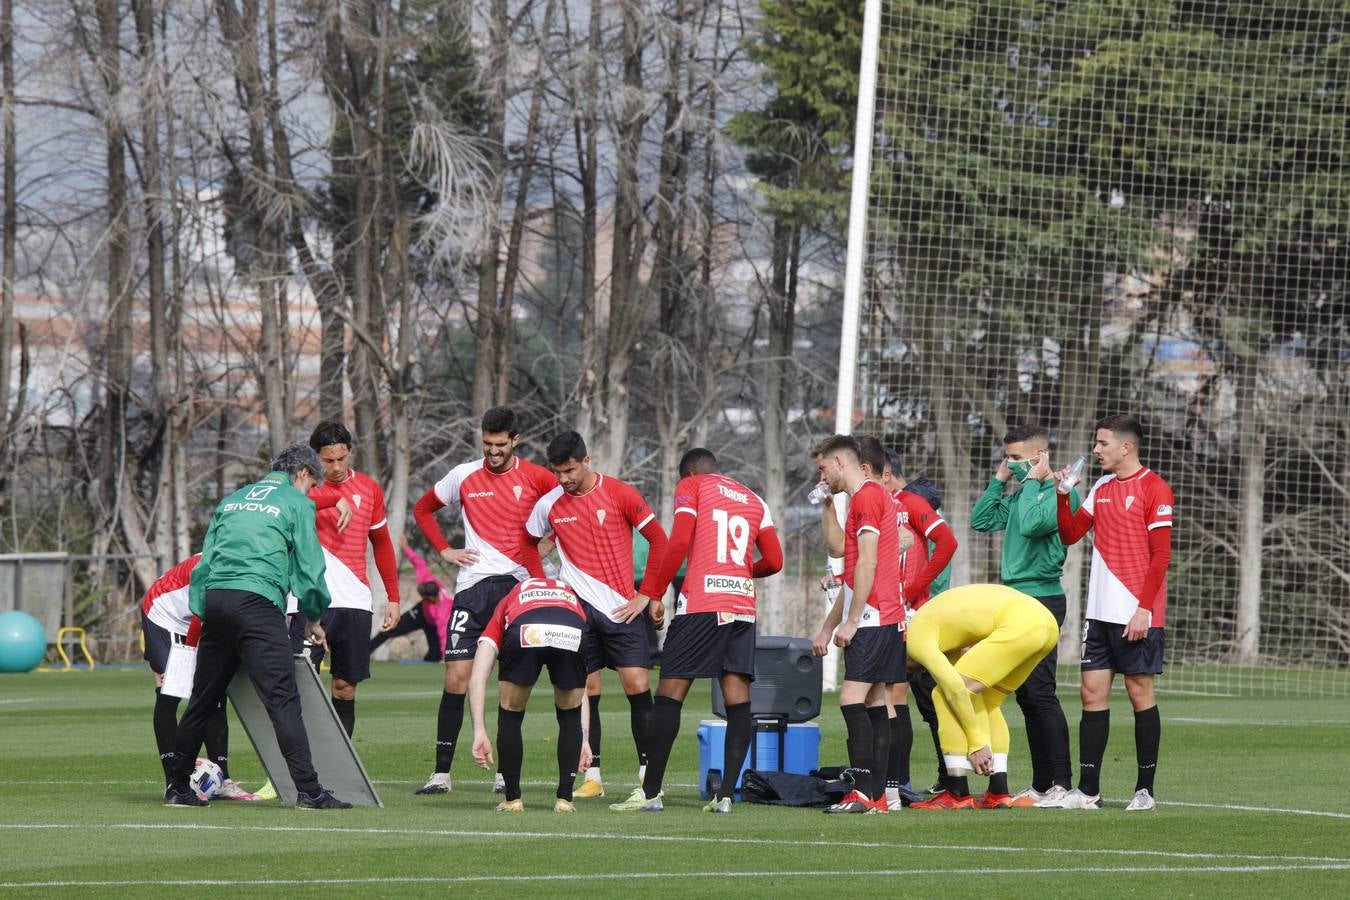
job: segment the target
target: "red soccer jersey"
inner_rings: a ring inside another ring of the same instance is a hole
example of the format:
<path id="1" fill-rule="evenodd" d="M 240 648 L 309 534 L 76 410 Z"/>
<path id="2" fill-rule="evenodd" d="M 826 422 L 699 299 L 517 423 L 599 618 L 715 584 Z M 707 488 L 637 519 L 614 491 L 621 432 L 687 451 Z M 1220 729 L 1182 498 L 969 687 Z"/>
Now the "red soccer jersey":
<path id="1" fill-rule="evenodd" d="M 851 597 L 858 554 L 858 535 L 869 531 L 878 534 L 877 564 L 874 581 L 866 603 L 872 610 L 864 610 L 860 626 L 893 625 L 905 619 L 900 590 L 899 527 L 899 508 L 895 501 L 880 483 L 869 480 L 850 499 L 848 513 L 844 526 L 845 546 L 843 581 Z"/>
<path id="2" fill-rule="evenodd" d="M 752 576 L 754 551 L 760 531 L 774 527 L 764 500 L 738 482 L 719 473 L 686 477 L 678 483 L 674 493 L 675 515 L 693 515 L 696 519 L 688 556 L 688 568 L 681 595 L 677 598 L 675 615 L 710 612 L 753 616 L 756 610 L 754 582 Z"/>
<path id="3" fill-rule="evenodd" d="M 538 501 L 526 525 L 527 532 L 539 539 L 553 533 L 560 560 L 562 579 L 585 601 L 607 616 L 634 597 L 633 529 L 640 529 L 655 517 L 648 505 L 637 490 L 616 478 L 599 474 L 592 488 L 583 495 L 570 495 L 558 485 Z"/>
<path id="4" fill-rule="evenodd" d="M 188 605 L 188 595 L 191 572 L 201 558 L 201 554 L 194 554 L 171 568 L 153 583 L 144 596 L 141 607 L 144 615 L 152 622 L 173 633 L 186 635 L 192 614 Z"/>
<path id="5" fill-rule="evenodd" d="M 901 489 L 891 494 L 899 509 L 899 526 L 910 533 L 914 540 L 911 546 L 901 552 L 901 570 L 902 586 L 921 579 L 929 562 L 929 534 L 945 521 L 940 516 L 922 496 Z M 917 609 L 930 599 L 930 592 L 926 589 L 920 597 L 911 601 L 912 608 Z"/>
<path id="6" fill-rule="evenodd" d="M 485 577 L 511 574 L 519 580 L 528 577 L 523 561 L 526 556 L 524 525 L 539 498 L 558 486 L 556 477 L 549 470 L 516 456 L 513 467 L 503 473 L 493 473 L 482 458 L 455 467 L 433 487 L 437 497 L 446 506 L 456 503 L 460 505 L 465 536 L 465 548 L 478 552 L 478 562 L 458 569 L 456 592 L 462 592 Z"/>
<path id="7" fill-rule="evenodd" d="M 479 640 L 485 640 L 500 648 L 504 635 L 514 621 L 527 612 L 540 609 L 561 609 L 575 614 L 578 618 L 577 629 L 584 629 L 587 620 L 584 606 L 568 586 L 557 580 L 545 578 L 527 578 L 512 589 L 497 605 L 493 614 Z M 526 636 L 522 634 L 522 645 L 528 646 Z"/>
<path id="8" fill-rule="evenodd" d="M 1172 490 L 1159 475 L 1146 468 L 1125 479 L 1107 474 L 1094 485 L 1081 507 L 1092 518 L 1093 548 L 1086 618 L 1121 624 L 1126 624 L 1138 608 L 1150 562 L 1149 534 L 1152 530 L 1171 526 L 1174 500 Z M 1153 606 L 1151 626 L 1164 627 L 1166 600 L 1165 577 Z"/>
<path id="9" fill-rule="evenodd" d="M 323 480 L 310 493 L 310 497 L 325 507 L 316 511 L 316 525 L 319 541 L 324 550 L 327 564 L 326 578 L 332 601 L 330 608 L 350 608 L 371 610 L 372 602 L 366 563 L 370 532 L 387 525 L 384 495 L 373 478 L 351 469 L 349 477 L 339 485 Z M 334 505 L 338 498 L 345 498 L 352 509 L 352 518 L 344 530 L 338 531 L 337 525 L 339 514 Z"/>

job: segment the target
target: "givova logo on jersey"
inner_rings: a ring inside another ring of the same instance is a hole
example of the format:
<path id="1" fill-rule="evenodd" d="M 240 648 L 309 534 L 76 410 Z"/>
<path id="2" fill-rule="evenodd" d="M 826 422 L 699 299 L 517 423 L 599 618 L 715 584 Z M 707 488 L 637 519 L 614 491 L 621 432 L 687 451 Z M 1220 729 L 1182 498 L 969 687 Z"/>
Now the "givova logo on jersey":
<path id="1" fill-rule="evenodd" d="M 707 575 L 704 579 L 704 591 L 710 593 L 731 594 L 748 597 L 754 597 L 754 583 L 752 578 L 721 575 Z"/>

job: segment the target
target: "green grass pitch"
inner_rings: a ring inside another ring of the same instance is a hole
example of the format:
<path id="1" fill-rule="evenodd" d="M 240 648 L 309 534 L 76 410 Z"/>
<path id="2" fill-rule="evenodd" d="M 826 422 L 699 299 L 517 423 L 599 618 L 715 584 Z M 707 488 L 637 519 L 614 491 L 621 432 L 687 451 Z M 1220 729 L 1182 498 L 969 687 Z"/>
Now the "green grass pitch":
<path id="1" fill-rule="evenodd" d="M 607 799 L 578 801 L 578 814 L 562 817 L 551 812 L 554 722 L 550 690 L 539 690 L 526 718 L 525 815 L 494 814 L 489 774 L 473 767 L 467 721 L 449 796 L 414 797 L 428 773 L 442 670 L 432 665 L 375 664 L 373 679 L 361 686 L 355 744 L 387 806 L 341 812 L 303 812 L 274 805 L 216 803 L 204 810 L 164 809 L 151 730 L 152 681 L 144 669 L 0 676 L 0 895 L 46 895 L 81 889 L 87 896 L 226 895 L 537 895 L 569 891 L 584 897 L 812 895 L 857 891 L 949 897 L 1032 896 L 1345 896 L 1350 867 L 1350 799 L 1341 769 L 1350 732 L 1350 701 L 1161 698 L 1164 726 L 1157 812 L 1131 815 L 1122 810 L 1134 781 L 1132 718 L 1119 686 L 1103 780 L 1110 807 L 1100 812 L 1021 810 L 827 817 L 817 811 L 738 805 L 732 817 L 699 813 L 695 728 L 710 708 L 706 683 L 691 694 L 668 780 L 665 814 L 614 814 L 604 805 L 627 794 L 636 776 L 626 705 L 615 681 L 603 706 Z M 232 775 L 249 787 L 258 787 L 262 771 L 237 722 L 232 729 Z M 831 694 L 822 717 L 824 763 L 844 759 L 842 725 Z M 1025 784 L 1027 768 L 1020 714 L 1011 701 L 1013 790 Z M 927 734 L 919 731 L 915 741 L 914 780 L 926 786 L 934 769 Z M 1066 693 L 1066 709 L 1076 743 L 1077 700 Z"/>

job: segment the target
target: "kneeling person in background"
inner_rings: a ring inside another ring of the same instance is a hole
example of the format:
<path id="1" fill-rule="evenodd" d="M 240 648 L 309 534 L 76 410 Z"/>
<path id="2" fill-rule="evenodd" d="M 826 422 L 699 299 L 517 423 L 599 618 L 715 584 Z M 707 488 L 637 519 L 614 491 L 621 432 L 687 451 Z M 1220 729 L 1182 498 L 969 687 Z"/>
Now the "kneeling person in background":
<path id="1" fill-rule="evenodd" d="M 581 646 L 589 627 L 582 603 L 564 583 L 544 578 L 530 578 L 514 587 L 498 605 L 478 641 L 469 684 L 469 697 L 474 736 L 472 751 L 476 761 L 486 770 L 494 763 L 493 748 L 483 723 L 487 680 L 495 662 L 500 658 L 497 748 L 500 755 L 499 771 L 504 781 L 506 799 L 495 808 L 500 812 L 523 812 L 520 781 L 523 753 L 522 728 L 525 706 L 543 668 L 547 666 L 554 693 L 559 732 L 557 742 L 558 782 L 554 812 L 573 812 L 573 786 L 578 769 L 584 767 L 581 705 L 585 690 L 586 668 Z"/>

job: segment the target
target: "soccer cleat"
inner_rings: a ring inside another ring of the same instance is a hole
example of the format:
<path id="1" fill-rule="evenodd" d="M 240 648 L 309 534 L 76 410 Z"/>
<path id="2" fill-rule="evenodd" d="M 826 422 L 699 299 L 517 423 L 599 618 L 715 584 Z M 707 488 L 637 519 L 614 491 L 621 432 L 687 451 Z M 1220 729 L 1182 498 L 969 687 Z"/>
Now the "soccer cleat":
<path id="1" fill-rule="evenodd" d="M 449 794 L 452 789 L 451 779 L 448 773 L 438 773 L 433 774 L 424 786 L 415 790 L 414 795 Z"/>
<path id="2" fill-rule="evenodd" d="M 927 789 L 926 793 L 931 796 L 934 796 L 946 790 L 941 779 Z"/>
<path id="3" fill-rule="evenodd" d="M 828 814 L 868 813 L 872 808 L 872 802 L 867 796 L 856 790 L 852 790 L 840 802 L 826 807 L 823 811 Z"/>
<path id="4" fill-rule="evenodd" d="M 925 798 L 920 794 L 907 785 L 901 785 L 899 789 L 899 794 L 902 804 L 907 807 L 919 802 L 923 802 Z"/>
<path id="5" fill-rule="evenodd" d="M 984 809 L 1004 809 L 1011 808 L 1012 804 L 1012 797 L 1007 794 L 998 794 L 988 791 L 976 802 L 978 807 Z"/>
<path id="6" fill-rule="evenodd" d="M 589 778 L 585 778 L 580 786 L 574 790 L 574 798 L 603 798 L 605 794 L 602 782 Z"/>
<path id="7" fill-rule="evenodd" d="M 321 788 L 316 794 L 309 795 L 299 791 L 295 808 L 309 810 L 336 810 L 352 808 L 352 804 L 338 799 L 329 790 Z"/>
<path id="8" fill-rule="evenodd" d="M 627 799 L 621 802 L 610 804 L 609 808 L 613 811 L 624 812 L 634 811 L 653 812 L 663 812 L 662 792 L 653 798 L 646 798 L 643 788 L 636 788 Z"/>
<path id="9" fill-rule="evenodd" d="M 702 807 L 702 812 L 725 814 L 729 814 L 733 812 L 733 800 L 729 797 L 719 799 L 715 797 Z"/>
<path id="10" fill-rule="evenodd" d="M 1063 803 L 1068 794 L 1070 793 L 1068 789 L 1060 785 L 1052 785 L 1050 789 L 1039 799 L 1034 802 L 1034 807 L 1039 808 L 1064 808 Z"/>
<path id="11" fill-rule="evenodd" d="M 1127 806 L 1125 811 L 1148 811 L 1156 809 L 1156 801 L 1147 789 L 1140 789 L 1135 793 L 1133 798 Z"/>
<path id="12" fill-rule="evenodd" d="M 1038 808 L 1077 809 L 1101 809 L 1103 806 L 1100 795 L 1087 795 L 1077 789 L 1070 791 L 1064 792 L 1062 796 L 1050 796 L 1056 793 L 1052 790 L 1045 799 L 1037 804 Z"/>
<path id="13" fill-rule="evenodd" d="M 258 802 L 265 799 L 257 794 L 250 793 L 237 782 L 232 779 L 225 779 L 217 795 L 216 799 L 246 802 Z"/>
<path id="14" fill-rule="evenodd" d="M 254 794 L 258 799 L 266 801 L 273 801 L 279 799 L 275 788 L 270 779 Z"/>
<path id="15" fill-rule="evenodd" d="M 518 813 L 524 813 L 523 799 L 519 798 L 513 800 L 502 800 L 495 808 L 495 812 Z"/>
<path id="16" fill-rule="evenodd" d="M 1047 795 L 1037 791 L 1033 788 L 1027 788 L 1013 796 L 1010 804 L 1012 808 L 1028 808 L 1033 807 Z"/>
<path id="17" fill-rule="evenodd" d="M 500 772 L 497 772 L 494 777 L 492 792 L 498 794 L 505 794 L 505 783 L 504 778 Z"/>
<path id="18" fill-rule="evenodd" d="M 171 785 L 166 788 L 164 795 L 164 807 L 208 807 L 210 802 L 190 788 L 186 789 L 178 789 Z"/>
<path id="19" fill-rule="evenodd" d="M 869 807 L 864 814 L 889 814 L 890 810 L 888 802 L 884 797 L 869 802 Z"/>
<path id="20" fill-rule="evenodd" d="M 560 798 L 555 799 L 554 813 L 574 813 L 576 809 L 575 805 L 570 801 Z"/>
<path id="21" fill-rule="evenodd" d="M 976 808 L 973 796 L 956 797 L 949 791 L 943 790 L 928 800 L 917 803 L 911 805 L 910 810 L 972 810 Z"/>

